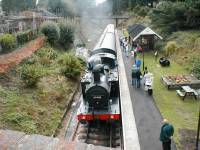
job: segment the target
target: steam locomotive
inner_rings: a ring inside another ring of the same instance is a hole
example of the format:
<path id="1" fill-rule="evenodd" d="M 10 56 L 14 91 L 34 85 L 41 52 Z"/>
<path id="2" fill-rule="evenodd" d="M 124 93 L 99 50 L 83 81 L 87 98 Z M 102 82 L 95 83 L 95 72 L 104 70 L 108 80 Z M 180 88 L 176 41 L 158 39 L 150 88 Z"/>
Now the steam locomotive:
<path id="1" fill-rule="evenodd" d="M 87 64 L 87 69 L 84 75 L 81 80 L 82 96 L 83 98 L 80 105 L 77 115 L 78 120 L 82 123 L 84 123 L 96 120 L 102 120 L 106 121 L 113 120 L 115 121 L 120 120 L 121 116 L 120 114 L 119 99 L 119 83 L 118 76 L 117 57 L 115 31 L 114 25 L 109 23 L 105 29 L 94 49 L 91 52 L 90 57 Z"/>

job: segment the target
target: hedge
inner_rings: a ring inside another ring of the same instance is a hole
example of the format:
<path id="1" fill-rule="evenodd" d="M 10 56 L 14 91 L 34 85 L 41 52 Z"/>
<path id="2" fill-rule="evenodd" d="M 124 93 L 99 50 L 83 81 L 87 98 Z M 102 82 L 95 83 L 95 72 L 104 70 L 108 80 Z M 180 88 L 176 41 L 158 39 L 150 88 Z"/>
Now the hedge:
<path id="1" fill-rule="evenodd" d="M 10 34 L 5 34 L 1 36 L 0 37 L 0 43 L 2 50 L 3 53 L 5 53 L 15 48 L 16 46 L 16 37 L 14 35 Z"/>

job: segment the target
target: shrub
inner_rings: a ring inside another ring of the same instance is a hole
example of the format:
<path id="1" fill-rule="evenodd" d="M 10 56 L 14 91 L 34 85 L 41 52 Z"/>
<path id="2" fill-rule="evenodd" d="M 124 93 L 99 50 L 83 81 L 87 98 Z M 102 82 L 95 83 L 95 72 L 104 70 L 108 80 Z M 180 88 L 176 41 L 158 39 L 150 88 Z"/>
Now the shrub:
<path id="1" fill-rule="evenodd" d="M 58 25 L 59 25 L 60 31 L 60 37 L 59 42 L 61 45 L 62 46 L 65 48 L 69 47 L 71 42 L 72 43 L 73 43 L 74 37 L 75 28 L 75 24 L 74 20 L 70 19 L 66 19 L 61 21 L 60 21 Z"/>
<path id="2" fill-rule="evenodd" d="M 78 78 L 81 73 L 82 67 L 80 62 L 77 57 L 72 54 L 64 54 L 66 55 L 62 55 L 59 59 L 58 63 L 61 65 L 61 69 L 60 70 L 62 74 L 69 78 L 76 79 Z"/>
<path id="3" fill-rule="evenodd" d="M 58 26 L 55 22 L 49 21 L 47 21 L 43 23 L 41 27 L 41 31 L 46 37 L 47 35 L 47 39 L 50 44 L 55 44 L 55 42 L 59 39 L 60 35 L 60 30 Z"/>
<path id="4" fill-rule="evenodd" d="M 11 112 L 7 114 L 4 114 L 6 115 L 2 117 L 4 118 L 3 121 L 14 125 L 15 125 L 27 133 L 33 133 L 37 132 L 37 128 L 34 122 L 35 121 L 32 121 L 29 115 L 25 112 Z"/>
<path id="5" fill-rule="evenodd" d="M 43 48 L 39 50 L 35 53 L 35 54 L 40 57 L 42 57 L 46 56 L 50 59 L 54 59 L 57 58 L 58 55 L 56 51 L 51 48 Z"/>
<path id="6" fill-rule="evenodd" d="M 149 13 L 150 9 L 149 7 L 145 6 L 140 6 L 140 8 L 135 12 L 140 16 L 145 16 Z"/>
<path id="7" fill-rule="evenodd" d="M 157 41 L 154 46 L 154 49 L 160 51 L 162 51 L 164 47 L 164 42 L 158 41 Z"/>
<path id="8" fill-rule="evenodd" d="M 53 59 L 54 60 L 56 59 L 58 55 L 56 51 L 55 51 L 51 48 L 43 48 L 39 50 L 35 53 L 36 58 L 37 56 L 37 61 L 41 64 L 46 67 L 49 67 L 51 64 Z"/>
<path id="9" fill-rule="evenodd" d="M 174 41 L 170 41 L 170 43 L 169 41 L 165 47 L 166 55 L 169 56 L 170 56 L 176 52 L 177 46 L 176 42 Z"/>
<path id="10" fill-rule="evenodd" d="M 16 39 L 14 35 L 10 34 L 5 34 L 1 36 L 0 39 L 0 44 L 2 48 L 2 52 L 6 52 L 11 50 L 15 48 L 16 46 Z"/>
<path id="11" fill-rule="evenodd" d="M 24 32 L 18 32 L 17 35 L 17 41 L 19 44 L 23 44 L 29 41 L 34 39 L 35 37 L 36 39 L 36 32 L 31 30 Z"/>
<path id="12" fill-rule="evenodd" d="M 23 65 L 20 69 L 20 75 L 22 79 L 28 87 L 32 87 L 36 85 L 36 84 L 39 79 L 43 74 L 41 66 L 37 65 L 39 64 L 28 65 L 27 64 Z"/>
<path id="13" fill-rule="evenodd" d="M 200 79 L 200 59 L 198 58 L 194 59 L 196 58 L 193 59 L 193 64 L 192 73 L 194 73 L 197 77 L 198 78 Z"/>

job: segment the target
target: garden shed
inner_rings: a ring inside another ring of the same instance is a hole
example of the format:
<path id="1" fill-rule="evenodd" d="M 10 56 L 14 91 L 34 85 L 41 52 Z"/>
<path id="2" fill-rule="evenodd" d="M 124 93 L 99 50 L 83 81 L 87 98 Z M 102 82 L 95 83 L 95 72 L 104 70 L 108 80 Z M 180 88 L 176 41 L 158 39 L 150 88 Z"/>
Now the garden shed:
<path id="1" fill-rule="evenodd" d="M 129 38 L 129 42 L 130 42 L 132 46 L 136 47 L 138 43 L 143 49 L 143 50 L 147 51 L 152 50 L 154 50 L 154 46 L 156 41 L 158 40 L 162 40 L 163 39 L 160 35 L 155 32 L 149 27 L 147 27 L 141 24 L 134 24 L 128 27 Z"/>

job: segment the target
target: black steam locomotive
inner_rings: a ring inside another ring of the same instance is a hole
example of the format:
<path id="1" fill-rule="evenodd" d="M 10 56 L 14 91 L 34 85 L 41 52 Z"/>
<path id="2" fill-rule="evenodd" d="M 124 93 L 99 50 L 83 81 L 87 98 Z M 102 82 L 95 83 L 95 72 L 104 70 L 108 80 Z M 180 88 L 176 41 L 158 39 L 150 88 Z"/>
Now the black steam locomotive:
<path id="1" fill-rule="evenodd" d="M 94 49 L 91 52 L 90 58 L 89 58 L 87 66 L 87 70 L 81 81 L 82 93 L 83 100 L 80 105 L 77 116 L 78 120 L 82 123 L 95 120 L 120 120 L 119 94 L 119 85 L 118 76 L 117 59 L 115 29 L 113 24 L 109 24 L 105 29 L 98 42 Z"/>

